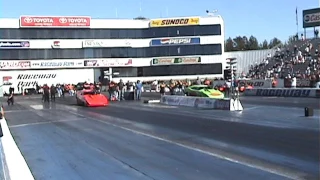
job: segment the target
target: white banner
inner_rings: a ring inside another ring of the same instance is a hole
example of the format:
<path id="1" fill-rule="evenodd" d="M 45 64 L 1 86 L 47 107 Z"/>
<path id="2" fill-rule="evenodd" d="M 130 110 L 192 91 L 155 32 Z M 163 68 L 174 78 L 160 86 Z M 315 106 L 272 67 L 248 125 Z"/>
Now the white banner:
<path id="1" fill-rule="evenodd" d="M 25 60 L 17 61 L 15 60 L 3 61 L 1 59 L 0 64 L 0 69 L 8 69 L 6 70 L 15 69 L 30 69 L 31 67 L 31 61 Z"/>
<path id="2" fill-rule="evenodd" d="M 183 106 L 199 108 L 206 108 L 215 109 L 226 110 L 230 110 L 230 100 L 220 99 L 216 99 L 201 97 L 195 97 L 175 96 L 162 96 L 160 102 L 164 104 L 176 106 Z"/>
<path id="3" fill-rule="evenodd" d="M 96 60 L 85 60 L 84 62 L 84 66 L 87 67 L 118 67 L 133 66 L 133 62 L 132 59 L 98 59 Z"/>
<path id="4" fill-rule="evenodd" d="M 75 60 L 35 60 L 31 61 L 31 68 L 34 69 L 51 69 L 68 68 L 80 68 L 84 67 L 84 61 L 79 59 Z"/>
<path id="5" fill-rule="evenodd" d="M 86 40 L 82 42 L 82 47 L 85 48 L 95 48 L 112 47 L 131 47 L 131 42 L 127 40 Z"/>
<path id="6" fill-rule="evenodd" d="M 94 69 L 51 69 L 47 70 L 20 70 L 4 71 L 0 71 L 0 76 L 3 82 L 3 88 L 4 92 L 8 93 L 10 87 L 14 87 L 16 92 L 21 92 L 21 87 L 28 88 L 34 88 L 37 84 L 40 85 L 46 84 L 50 85 L 60 83 L 60 84 L 69 83 L 75 84 L 86 81 L 90 83 L 94 81 Z"/>

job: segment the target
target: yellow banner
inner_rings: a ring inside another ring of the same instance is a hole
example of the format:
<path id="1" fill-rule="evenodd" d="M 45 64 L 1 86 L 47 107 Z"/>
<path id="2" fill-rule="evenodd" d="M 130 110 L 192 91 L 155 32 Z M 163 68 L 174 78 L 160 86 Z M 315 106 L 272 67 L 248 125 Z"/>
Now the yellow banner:
<path id="1" fill-rule="evenodd" d="M 195 25 L 199 25 L 199 20 L 201 20 L 197 17 L 192 17 L 190 18 L 181 18 L 167 19 L 163 19 L 151 20 L 150 23 L 150 27 L 161 27 L 176 26 L 180 26 Z"/>

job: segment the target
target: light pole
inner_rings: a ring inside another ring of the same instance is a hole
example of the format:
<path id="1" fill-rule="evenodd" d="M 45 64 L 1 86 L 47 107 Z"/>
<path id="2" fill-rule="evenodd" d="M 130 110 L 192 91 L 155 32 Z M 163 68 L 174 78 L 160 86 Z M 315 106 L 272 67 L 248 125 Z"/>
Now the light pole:
<path id="1" fill-rule="evenodd" d="M 214 10 L 212 11 L 206 10 L 207 15 L 210 16 L 214 16 L 216 12 L 217 14 L 218 10 Z M 320 0 L 319 0 L 319 1 L 320 1 Z"/>

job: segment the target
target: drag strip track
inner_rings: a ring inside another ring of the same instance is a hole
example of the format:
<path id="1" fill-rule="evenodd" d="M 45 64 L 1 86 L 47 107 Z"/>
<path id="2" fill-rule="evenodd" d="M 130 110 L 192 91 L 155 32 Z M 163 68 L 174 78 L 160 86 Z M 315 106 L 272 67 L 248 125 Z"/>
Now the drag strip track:
<path id="1" fill-rule="evenodd" d="M 10 128 L 36 179 L 48 179 L 52 177 L 59 179 L 158 179 L 250 179 L 319 179 L 319 131 L 315 129 L 302 128 L 279 128 L 235 122 L 222 121 L 217 118 L 210 119 L 199 116 L 191 116 L 180 109 L 164 106 L 147 107 L 137 102 L 124 102 L 116 103 L 104 108 L 87 108 L 75 106 L 73 98 L 68 98 L 43 106 L 39 99 L 29 99 L 21 101 L 16 107 L 7 108 L 7 117 Z M 146 109 L 155 109 L 150 112 Z M 194 112 L 188 109 L 189 113 Z"/>

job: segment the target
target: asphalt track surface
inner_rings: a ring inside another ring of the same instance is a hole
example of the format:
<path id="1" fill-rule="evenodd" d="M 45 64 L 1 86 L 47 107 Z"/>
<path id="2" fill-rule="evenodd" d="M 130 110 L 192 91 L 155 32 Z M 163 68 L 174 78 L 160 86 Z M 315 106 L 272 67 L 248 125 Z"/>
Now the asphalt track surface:
<path id="1" fill-rule="evenodd" d="M 57 99 L 56 103 L 43 104 L 38 97 L 17 97 L 15 107 L 5 107 L 7 120 L 13 135 L 32 172 L 36 179 L 96 179 L 125 180 L 129 179 L 176 180 L 244 179 L 319 179 L 319 111 L 315 110 L 315 117 L 303 118 L 303 108 L 298 105 L 287 107 L 283 104 L 277 107 L 270 106 L 262 100 L 257 104 L 244 102 L 246 110 L 241 113 L 235 112 L 217 111 L 144 104 L 140 102 L 116 102 L 107 107 L 96 108 L 76 107 L 74 98 Z"/>

